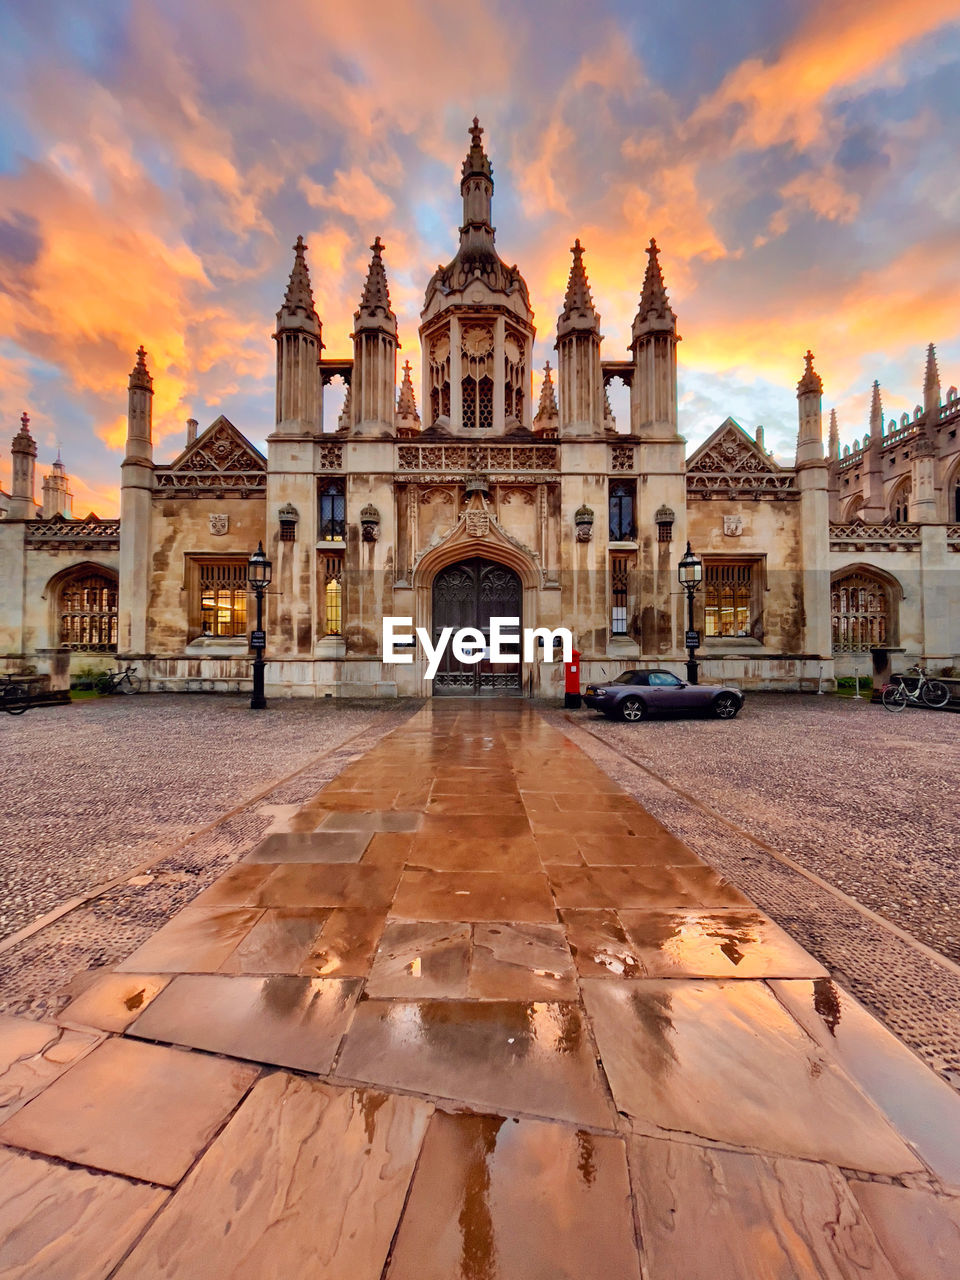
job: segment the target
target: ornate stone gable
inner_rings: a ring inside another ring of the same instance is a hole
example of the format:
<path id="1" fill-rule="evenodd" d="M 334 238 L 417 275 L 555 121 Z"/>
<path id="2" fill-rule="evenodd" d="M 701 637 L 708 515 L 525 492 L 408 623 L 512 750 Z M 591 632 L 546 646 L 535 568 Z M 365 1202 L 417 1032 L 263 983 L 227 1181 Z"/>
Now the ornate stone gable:
<path id="1" fill-rule="evenodd" d="M 196 441 L 191 444 L 167 467 L 157 467 L 155 475 L 156 491 L 167 496 L 173 491 L 185 496 L 198 496 L 216 492 L 237 494 L 266 490 L 266 459 L 242 435 L 227 418 L 221 415 Z"/>
<path id="2" fill-rule="evenodd" d="M 686 471 L 688 493 L 695 497 L 733 497 L 796 492 L 795 472 L 780 467 L 732 418 L 728 418 L 713 435 L 698 448 L 688 461 Z"/>

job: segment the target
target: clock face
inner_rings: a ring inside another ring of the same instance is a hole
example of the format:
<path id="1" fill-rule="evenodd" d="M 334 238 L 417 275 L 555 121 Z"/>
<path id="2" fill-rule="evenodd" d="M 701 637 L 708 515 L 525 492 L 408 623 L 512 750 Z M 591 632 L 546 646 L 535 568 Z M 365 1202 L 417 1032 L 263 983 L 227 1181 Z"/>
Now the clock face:
<path id="1" fill-rule="evenodd" d="M 462 338 L 462 346 L 464 353 L 473 358 L 481 358 L 489 354 L 493 347 L 493 336 L 490 330 L 479 326 L 474 326 L 465 331 Z"/>

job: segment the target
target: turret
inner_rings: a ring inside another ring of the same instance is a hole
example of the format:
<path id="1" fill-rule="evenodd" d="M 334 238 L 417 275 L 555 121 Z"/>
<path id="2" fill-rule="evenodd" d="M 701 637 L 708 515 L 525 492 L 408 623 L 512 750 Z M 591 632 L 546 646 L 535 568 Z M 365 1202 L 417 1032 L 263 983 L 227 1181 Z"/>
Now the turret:
<path id="1" fill-rule="evenodd" d="M 603 379 L 600 355 L 600 317 L 594 306 L 583 262 L 583 247 L 578 238 L 571 250 L 573 259 L 562 311 L 558 319 L 556 349 L 558 353 L 560 436 L 587 436 L 601 433 L 603 426 Z"/>
<path id="2" fill-rule="evenodd" d="M 146 352 L 141 344 L 137 352 L 137 359 L 128 381 L 128 418 L 126 452 L 121 468 L 121 520 L 118 615 L 119 629 L 118 653 L 128 656 L 146 654 L 152 531 L 152 492 L 154 484 L 154 470 L 152 450 L 152 417 L 153 381 L 146 364 Z"/>
<path id="3" fill-rule="evenodd" d="M 305 259 L 306 244 L 299 235 L 294 247 L 295 259 L 283 303 L 277 314 L 277 329 L 274 335 L 277 347 L 276 434 L 288 436 L 320 435 L 322 428 L 322 387 L 319 366 L 320 354 L 323 348 L 321 323 L 315 309 L 309 273 Z"/>
<path id="4" fill-rule="evenodd" d="M 404 363 L 402 379 L 397 406 L 395 423 L 398 437 L 403 438 L 413 438 L 421 432 L 421 420 L 417 410 L 411 374 L 411 366 L 409 360 Z"/>
<path id="5" fill-rule="evenodd" d="M 29 430 L 29 416 L 25 411 L 21 417 L 20 428 L 12 443 L 12 484 L 8 515 L 8 519 L 34 519 L 38 513 L 35 498 L 35 477 L 37 446 Z"/>
<path id="6" fill-rule="evenodd" d="M 805 367 L 803 375 L 797 385 L 798 412 L 799 422 L 795 465 L 799 467 L 822 462 L 824 458 L 821 409 L 822 397 L 822 380 L 814 369 L 812 352 L 808 350 L 805 356 Z"/>
<path id="7" fill-rule="evenodd" d="M 837 417 L 835 409 L 831 409 L 830 414 L 828 445 L 828 456 L 831 461 L 835 461 L 839 459 L 840 449 L 839 430 Z"/>
<path id="8" fill-rule="evenodd" d="M 398 346 L 396 317 L 391 308 L 387 280 L 382 258 L 383 245 L 378 235 L 371 247 L 372 257 L 359 307 L 354 317 L 354 361 L 351 388 L 351 417 L 356 434 L 377 435 L 393 433 L 395 413 L 396 357 Z"/>
<path id="9" fill-rule="evenodd" d="M 651 239 L 647 252 L 649 257 L 638 311 L 633 323 L 631 348 L 635 367 L 631 389 L 631 433 L 653 439 L 669 439 L 677 436 L 677 392 L 676 345 L 679 340 L 676 330 L 676 317 L 669 303 L 660 266 L 656 241 Z"/>
<path id="10" fill-rule="evenodd" d="M 941 393 L 939 375 L 934 344 L 930 343 L 928 347 L 925 372 L 923 401 L 925 421 L 928 428 L 937 424 L 940 415 Z"/>
<path id="11" fill-rule="evenodd" d="M 875 380 L 873 384 L 869 423 L 870 444 L 882 442 L 884 431 L 884 424 L 880 389 L 879 382 Z"/>
<path id="12" fill-rule="evenodd" d="M 49 518 L 59 515 L 69 519 L 71 515 L 72 494 L 69 488 L 69 479 L 58 449 L 58 454 L 49 474 L 42 481 L 43 508 L 43 518 Z"/>

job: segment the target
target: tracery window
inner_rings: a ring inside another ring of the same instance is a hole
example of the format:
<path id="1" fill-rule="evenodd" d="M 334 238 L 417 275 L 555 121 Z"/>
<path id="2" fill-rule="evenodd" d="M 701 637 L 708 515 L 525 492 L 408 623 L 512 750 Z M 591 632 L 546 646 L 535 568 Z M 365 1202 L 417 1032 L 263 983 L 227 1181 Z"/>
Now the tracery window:
<path id="1" fill-rule="evenodd" d="M 491 429 L 493 425 L 493 380 L 494 334 L 487 326 L 473 324 L 465 327 L 461 339 L 461 386 L 462 426 L 467 429 Z"/>
<path id="2" fill-rule="evenodd" d="M 429 349 L 429 399 L 431 424 L 436 422 L 441 416 L 449 417 L 450 411 L 450 342 L 447 334 L 440 334 L 431 341 Z"/>
<path id="3" fill-rule="evenodd" d="M 342 557 L 338 555 L 325 555 L 324 560 L 324 591 L 323 598 L 324 620 L 323 627 L 325 635 L 340 635 L 342 630 Z"/>
<path id="4" fill-rule="evenodd" d="M 345 539 L 346 520 L 345 481 L 340 477 L 321 480 L 319 487 L 319 540 L 324 541 L 341 541 Z"/>
<path id="5" fill-rule="evenodd" d="M 61 647 L 82 651 L 115 652 L 117 648 L 118 628 L 118 588 L 116 580 L 104 573 L 88 573 L 84 576 L 70 579 L 61 586 L 59 594 L 59 642 Z"/>
<path id="6" fill-rule="evenodd" d="M 631 481 L 619 481 L 609 484 L 609 536 L 611 541 L 630 541 L 636 537 L 635 506 L 636 491 L 635 483 Z"/>
<path id="7" fill-rule="evenodd" d="M 724 638 L 745 637 L 762 638 L 761 581 L 761 562 L 748 560 L 705 560 L 704 568 L 705 633 L 707 637 Z"/>
<path id="8" fill-rule="evenodd" d="M 854 570 L 833 582 L 831 590 L 832 644 L 833 652 L 862 652 L 889 642 L 891 630 L 891 613 L 889 592 L 883 582 L 863 570 Z"/>
<path id="9" fill-rule="evenodd" d="M 891 501 L 891 513 L 895 523 L 907 523 L 909 519 L 909 509 L 912 492 L 911 480 L 907 478 L 897 486 Z"/>
<path id="10" fill-rule="evenodd" d="M 505 419 L 513 418 L 522 425 L 524 410 L 525 362 L 525 343 L 523 333 L 507 328 L 504 344 L 505 402 Z"/>

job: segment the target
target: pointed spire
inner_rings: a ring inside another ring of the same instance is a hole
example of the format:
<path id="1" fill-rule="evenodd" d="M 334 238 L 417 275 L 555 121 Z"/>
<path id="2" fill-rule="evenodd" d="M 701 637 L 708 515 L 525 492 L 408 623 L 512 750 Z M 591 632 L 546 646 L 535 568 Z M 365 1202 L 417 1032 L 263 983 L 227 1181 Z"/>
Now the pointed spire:
<path id="1" fill-rule="evenodd" d="M 813 356 L 809 348 L 805 354 L 805 367 L 803 375 L 797 385 L 798 398 L 803 395 L 810 393 L 821 395 L 823 387 L 822 380 L 813 367 Z"/>
<path id="2" fill-rule="evenodd" d="M 481 138 L 484 131 L 480 125 L 476 115 L 469 131 L 471 138 L 471 145 L 462 166 L 462 179 L 475 175 L 481 175 L 492 179 L 492 167 L 482 145 Z"/>
<path id="3" fill-rule="evenodd" d="M 396 331 L 396 318 L 391 308 L 387 280 L 382 257 L 383 246 L 379 234 L 371 246 L 372 256 L 358 311 L 355 315 L 355 328 L 385 328 L 395 335 Z"/>
<path id="4" fill-rule="evenodd" d="M 940 381 L 934 344 L 930 343 L 928 347 L 924 383 L 924 412 L 927 424 L 932 425 L 938 421 L 940 408 Z"/>
<path id="5" fill-rule="evenodd" d="M 558 320 L 558 339 L 575 330 L 599 332 L 600 316 L 595 309 L 583 261 L 584 250 L 578 237 L 570 250 L 573 258 L 562 312 Z"/>
<path id="6" fill-rule="evenodd" d="M 414 390 L 411 375 L 411 365 L 408 359 L 403 366 L 403 374 L 398 401 L 397 411 L 400 417 L 420 420 L 416 407 Z"/>
<path id="7" fill-rule="evenodd" d="M 339 413 L 337 431 L 343 433 L 348 432 L 351 424 L 352 410 L 352 385 L 348 383 L 340 414 Z"/>
<path id="8" fill-rule="evenodd" d="M 828 457 L 832 460 L 839 458 L 840 448 L 839 432 L 837 416 L 835 408 L 830 410 L 830 417 L 828 443 Z"/>
<path id="9" fill-rule="evenodd" d="M 309 315 L 315 314 L 314 298 L 308 269 L 305 258 L 305 250 L 307 246 L 304 241 L 302 235 L 298 235 L 294 248 L 295 257 L 284 299 L 282 310 L 290 313 L 303 312 Z"/>
<path id="10" fill-rule="evenodd" d="M 879 383 L 876 379 L 873 384 L 869 423 L 870 437 L 871 441 L 876 441 L 881 439 L 883 435 L 883 415 Z"/>
<path id="11" fill-rule="evenodd" d="M 546 361 L 544 368 L 544 374 L 540 394 L 537 417 L 558 417 L 558 407 L 550 362 Z"/>
<path id="12" fill-rule="evenodd" d="M 609 385 L 605 383 L 603 395 L 603 416 L 604 426 L 607 431 L 616 431 L 616 420 L 611 407 L 609 399 Z"/>
<path id="13" fill-rule="evenodd" d="M 147 353 L 141 343 L 137 351 L 137 358 L 135 366 L 130 375 L 128 385 L 130 389 L 139 388 L 152 389 L 152 379 L 146 363 L 146 357 Z"/>
<path id="14" fill-rule="evenodd" d="M 652 238 L 647 249 L 648 260 L 638 312 L 638 319 L 643 320 L 653 317 L 675 321 L 675 316 L 670 306 L 659 261 L 659 251 L 656 241 Z"/>

